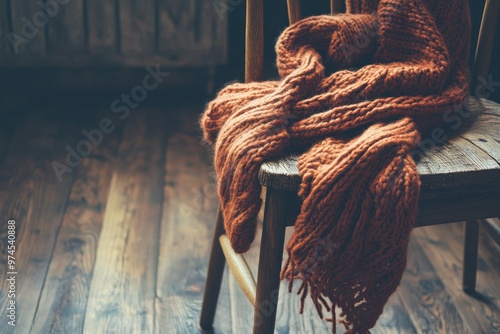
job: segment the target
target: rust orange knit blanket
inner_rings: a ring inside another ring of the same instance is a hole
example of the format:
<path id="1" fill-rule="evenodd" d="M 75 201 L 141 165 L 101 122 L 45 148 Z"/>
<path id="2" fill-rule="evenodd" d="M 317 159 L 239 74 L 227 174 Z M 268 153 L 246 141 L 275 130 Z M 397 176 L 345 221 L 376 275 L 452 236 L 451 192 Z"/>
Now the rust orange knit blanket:
<path id="1" fill-rule="evenodd" d="M 246 252 L 253 240 L 256 228 L 256 218 L 261 204 L 258 171 L 263 162 L 279 157 L 291 147 L 302 150 L 298 165 L 302 182 L 299 192 L 303 202 L 292 238 L 287 245 L 288 259 L 281 277 L 302 280 L 302 304 L 307 293 L 311 296 L 321 316 L 324 310 L 333 313 L 333 332 L 336 327 L 334 307 L 341 308 L 341 321 L 350 333 L 366 333 L 374 326 L 388 299 L 398 286 L 405 268 L 409 236 L 415 220 L 420 183 L 412 153 L 424 132 L 438 126 L 444 112 L 462 103 L 468 94 L 468 62 L 470 23 L 467 0 L 347 0 L 347 14 L 306 18 L 287 28 L 276 43 L 277 66 L 281 80 L 229 85 L 220 91 L 215 100 L 209 103 L 201 119 L 205 140 L 215 145 L 215 167 L 226 232 L 236 252 Z M 317 247 L 326 242 L 329 247 Z"/>

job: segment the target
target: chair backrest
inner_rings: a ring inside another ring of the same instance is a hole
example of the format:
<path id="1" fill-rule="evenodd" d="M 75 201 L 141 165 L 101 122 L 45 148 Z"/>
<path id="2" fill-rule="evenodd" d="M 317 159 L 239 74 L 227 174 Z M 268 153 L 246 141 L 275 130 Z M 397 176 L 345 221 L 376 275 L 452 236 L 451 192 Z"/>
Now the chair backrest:
<path id="1" fill-rule="evenodd" d="M 247 82 L 260 80 L 262 76 L 263 56 L 263 0 L 246 0 L 246 22 L 245 55 L 245 81 Z M 472 74 L 471 88 L 474 89 L 478 86 L 478 78 L 487 78 L 489 69 L 495 36 L 495 32 L 500 11 L 500 0 L 486 0 L 477 43 Z M 287 0 L 288 16 L 290 25 L 301 19 L 300 0 Z M 342 0 L 330 0 L 330 5 L 331 13 L 334 14 L 341 12 L 342 8 Z"/>

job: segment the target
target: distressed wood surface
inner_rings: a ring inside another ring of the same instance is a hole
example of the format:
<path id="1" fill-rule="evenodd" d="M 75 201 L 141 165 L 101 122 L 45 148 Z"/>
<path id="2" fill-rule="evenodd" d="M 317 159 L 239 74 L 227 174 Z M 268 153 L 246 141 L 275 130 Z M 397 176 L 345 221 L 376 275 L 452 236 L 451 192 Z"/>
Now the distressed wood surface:
<path id="1" fill-rule="evenodd" d="M 0 160 L 0 214 L 17 218 L 19 247 L 18 316 L 17 333 L 73 332 L 78 333 L 167 333 L 184 334 L 199 333 L 197 326 L 217 205 L 217 195 L 208 152 L 200 142 L 201 137 L 196 124 L 202 104 L 179 107 L 168 101 L 169 107 L 143 109 L 131 114 L 124 124 L 126 128 L 122 137 L 106 136 L 106 141 L 60 184 L 49 165 L 52 160 L 64 161 L 66 144 L 74 147 L 82 137 L 80 130 L 94 125 L 92 119 L 73 113 L 38 113 L 42 108 L 31 108 L 41 101 L 35 100 L 29 105 L 21 105 L 20 118 L 7 124 L 14 131 L 7 150 Z M 415 229 L 410 243 L 408 268 L 396 293 L 391 297 L 372 333 L 493 333 L 499 330 L 500 301 L 500 246 L 481 228 L 479 250 L 477 293 L 470 297 L 461 291 L 462 246 L 463 232 L 460 223 Z M 214 326 L 214 334 L 252 333 L 253 308 L 231 274 L 225 271 Z M 287 293 L 287 282 L 281 282 L 277 314 L 276 333 L 330 333 L 330 324 L 320 319 L 308 297 L 303 315 L 298 314 L 299 296 Z M 2 222 L 0 229 L 0 313 L 5 311 L 5 227 Z M 260 229 L 251 248 L 244 256 L 255 276 L 260 244 Z M 107 115 L 111 97 L 98 106 L 106 114 L 97 114 L 97 119 Z M 13 333 L 4 322 L 0 322 L 0 333 Z"/>
<path id="2" fill-rule="evenodd" d="M 115 331 L 121 333 L 145 333 L 152 332 L 154 324 L 154 307 L 158 246 L 160 226 L 160 209 L 164 160 L 165 120 L 163 113 L 155 112 L 143 112 L 129 116 L 119 151 L 119 157 L 112 179 L 101 231 L 85 316 L 84 333 L 106 333 Z"/>
<path id="3" fill-rule="evenodd" d="M 471 191 L 483 192 L 494 191 L 500 189 L 500 105 L 490 101 L 471 99 L 466 109 L 471 112 L 467 119 L 463 119 L 459 134 L 449 138 L 443 145 L 429 144 L 430 148 L 418 163 L 417 167 L 422 181 L 421 190 L 421 197 L 433 196 L 433 192 L 452 189 L 453 193 L 460 192 L 467 193 Z M 297 156 L 291 156 L 276 161 L 265 163 L 261 168 L 259 175 L 260 181 L 263 185 L 282 189 L 297 190 L 300 183 L 300 178 L 297 166 Z"/>
<path id="4" fill-rule="evenodd" d="M 493 273 L 500 279 L 500 257 L 497 255 L 500 251 L 500 245 L 491 237 L 486 229 L 480 227 L 480 237 L 479 244 L 480 246 L 479 253 L 481 257 L 480 260 L 482 261 L 478 261 L 479 269 L 482 270 L 483 263 L 489 266 L 488 267 L 492 269 Z M 496 289 L 489 292 L 495 294 Z M 500 299 L 497 297 L 493 297 L 498 301 Z M 477 283 L 482 284 L 479 280 Z M 483 300 L 483 302 L 488 302 L 486 301 Z M 498 312 L 498 308 L 496 311 Z"/>
<path id="5" fill-rule="evenodd" d="M 403 302 L 405 296 L 398 290 L 389 298 L 388 302 L 384 308 L 384 310 L 372 332 L 374 334 L 388 334 L 392 333 L 417 334 L 416 324 L 414 324 L 408 314 L 409 313 Z"/>
<path id="6" fill-rule="evenodd" d="M 90 284 L 93 274 L 98 241 L 103 221 L 103 216 L 107 201 L 112 173 L 115 167 L 117 151 L 121 138 L 121 123 L 114 123 L 118 126 L 112 133 L 104 134 L 100 145 L 94 145 L 92 154 L 84 158 L 81 165 L 75 172 L 75 177 L 55 246 L 40 301 L 44 307 L 39 308 L 32 326 L 32 333 L 82 333 L 85 313 Z M 107 109 L 100 109 L 103 111 L 90 118 L 87 129 L 94 129 L 106 113 Z"/>
<path id="7" fill-rule="evenodd" d="M 59 183 L 51 166 L 53 160 L 64 161 L 65 154 L 64 145 L 74 145 L 76 136 L 76 126 L 60 115 L 53 115 L 45 113 L 37 113 L 32 109 L 34 113 L 29 115 L 29 119 L 15 130 L 11 143 L 0 166 L 0 214 L 2 221 L 0 227 L 1 240 L 0 245 L 0 317 L 6 320 L 8 298 L 6 276 L 9 271 L 7 267 L 7 232 L 6 219 L 16 219 L 15 268 L 16 274 L 16 309 L 17 319 L 15 327 L 9 326 L 5 320 L 0 322 L 0 333 L 28 333 L 37 310 L 40 296 L 52 254 L 52 250 L 64 212 L 72 181 L 72 174 Z"/>
<path id="8" fill-rule="evenodd" d="M 488 219 L 484 221 L 483 220 L 483 225 L 488 232 L 491 237 L 500 245 L 500 218 L 496 218 Z"/>
<path id="9" fill-rule="evenodd" d="M 433 265 L 423 251 L 420 245 L 412 238 L 409 245 L 407 265 L 399 290 L 405 297 L 403 301 L 411 319 L 419 333 L 440 333 L 444 334 L 451 333 L 460 334 L 473 333 L 465 324 L 452 299 L 447 289 L 448 281 L 443 279 L 437 274 Z"/>
<path id="10" fill-rule="evenodd" d="M 212 14 L 206 18 L 202 15 L 204 21 L 211 26 L 211 29 L 201 28 L 202 34 L 201 39 L 205 45 L 209 45 L 210 51 L 210 58 L 214 59 L 214 64 L 224 64 L 227 62 L 228 46 L 228 19 L 227 12 L 222 13 L 217 11 L 214 5 L 214 2 L 206 1 L 202 1 L 204 7 L 203 12 L 209 12 Z M 236 6 L 244 6 L 244 0 L 237 0 L 235 3 Z M 210 10 L 204 8 L 210 5 L 213 5 Z"/>
<path id="11" fill-rule="evenodd" d="M 118 8 L 117 1 L 104 0 L 87 0 L 87 16 L 88 38 L 88 49 L 91 54 L 96 54 L 115 53 L 118 49 L 117 41 L 118 27 L 118 18 L 116 14 Z"/>
<path id="12" fill-rule="evenodd" d="M 467 105 L 468 109 L 475 114 L 481 114 L 481 116 L 474 118 L 474 122 L 472 126 L 465 131 L 460 133 L 460 137 L 465 139 L 478 148 L 483 151 L 498 163 L 500 164 L 500 140 L 499 136 L 500 126 L 500 105 L 494 102 L 485 99 L 481 99 L 475 103 L 471 103 Z"/>
<path id="13" fill-rule="evenodd" d="M 159 2 L 158 7 L 159 30 L 158 34 L 158 48 L 159 52 L 168 56 L 174 59 L 180 57 L 182 53 L 194 46 L 195 38 L 199 38 L 200 34 L 200 29 L 199 22 L 195 22 L 195 19 L 200 19 L 202 14 L 196 3 L 192 1 L 176 0 Z"/>
<path id="14" fill-rule="evenodd" d="M 84 7 L 84 0 L 71 0 L 66 3 L 62 0 L 60 5 L 49 14 L 49 20 L 47 26 L 47 51 L 52 54 L 54 53 L 70 55 L 73 54 L 82 54 L 86 49 L 86 31 L 84 17 L 87 13 Z"/>
<path id="15" fill-rule="evenodd" d="M 494 333 L 500 331 L 500 301 L 491 293 L 499 283 L 498 272 L 500 268 L 492 268 L 484 258 L 486 254 L 483 243 L 479 243 L 479 266 L 477 274 L 476 299 L 461 290 L 461 281 L 463 266 L 462 252 L 463 248 L 463 223 L 446 225 L 442 227 L 432 226 L 414 230 L 413 235 L 427 256 L 433 260 L 435 272 L 442 277 L 450 277 L 445 283 L 446 289 L 468 329 L 467 333 Z"/>
<path id="16" fill-rule="evenodd" d="M 47 18 L 37 1 L 16 1 L 10 0 L 11 10 L 11 14 L 12 32 L 17 35 L 16 40 L 24 40 L 20 43 L 14 43 L 18 46 L 14 47 L 16 57 L 24 55 L 31 58 L 33 63 L 33 56 L 43 54 L 46 52 L 46 37 L 45 30 L 48 20 L 45 21 L 44 17 Z M 39 26 L 35 25 L 35 21 L 39 23 Z M 45 25 L 41 23 L 46 22 Z"/>
<path id="17" fill-rule="evenodd" d="M 155 305 L 157 314 L 155 333 L 193 333 L 197 332 L 209 256 L 218 202 L 214 180 L 211 173 L 206 150 L 200 144 L 200 135 L 197 129 L 196 120 L 200 106 L 196 105 L 194 109 L 172 107 L 171 111 L 174 119 L 170 119 L 171 135 L 168 139 L 165 168 L 163 211 L 161 224 L 160 247 L 158 254 L 158 269 Z M 222 282 L 215 320 L 216 333 L 231 333 L 228 283 L 226 274 Z"/>
<path id="18" fill-rule="evenodd" d="M 219 241 L 220 243 L 229 268 L 232 274 L 234 275 L 237 282 L 240 287 L 245 294 L 252 305 L 255 305 L 256 289 L 256 282 L 243 256 L 243 255 L 237 253 L 233 250 L 229 239 L 227 235 L 224 234 L 220 236 Z"/>
<path id="19" fill-rule="evenodd" d="M 191 37 L 192 50 L 197 50 L 194 52 L 204 52 L 213 55 L 215 49 L 212 44 L 223 42 L 227 39 L 227 35 L 219 30 L 219 27 L 224 27 L 227 20 L 227 14 L 237 6 L 244 6 L 244 0 L 238 0 L 233 2 L 233 5 L 226 1 L 229 7 L 225 15 L 220 15 L 217 12 L 215 3 L 212 1 L 198 1 L 194 3 L 194 6 L 192 22 L 192 32 L 189 34 Z M 221 54 L 218 56 L 222 58 L 221 60 L 226 58 Z"/>
<path id="20" fill-rule="evenodd" d="M 159 1 L 158 6 L 158 52 L 175 62 L 186 54 L 193 53 L 204 54 L 211 58 L 213 57 L 218 58 L 218 62 L 225 62 L 225 48 L 227 20 L 227 12 L 233 10 L 233 6 L 243 5 L 243 1 L 238 4 L 232 5 L 226 2 L 220 1 L 195 1 L 173 0 L 171 1 Z"/>
<path id="21" fill-rule="evenodd" d="M 202 66 L 220 64 L 226 62 L 227 44 L 227 13 L 239 5 L 244 5 L 243 1 L 231 4 L 221 0 L 179 0 L 167 1 L 149 0 L 140 2 L 131 0 L 84 0 L 50 1 L 2 0 L 0 4 L 0 65 L 5 66 L 55 66 L 59 67 L 102 66 L 142 66 L 158 64 L 173 66 Z M 6 35 L 11 31 L 19 37 L 15 54 Z M 50 5 L 39 5 L 46 2 Z"/>
<path id="22" fill-rule="evenodd" d="M 245 82 L 258 81 L 262 79 L 263 60 L 264 54 L 263 9 L 263 0 L 254 0 L 252 1 L 246 1 L 246 19 L 245 42 Z"/>
<path id="23" fill-rule="evenodd" d="M 253 333 L 254 307 L 250 302 L 240 287 L 234 275 L 229 271 L 229 281 L 230 303 L 231 309 L 230 311 L 232 319 L 238 319 L 238 321 L 233 320 L 231 333 L 249 334 Z M 254 242 L 249 250 L 243 255 L 254 277 L 257 277 L 257 271 L 259 255 L 261 233 L 262 231 L 259 223 L 257 234 Z"/>
<path id="24" fill-rule="evenodd" d="M 146 55 L 153 54 L 155 50 L 155 0 L 146 0 L 142 1 L 128 0 L 119 0 L 119 6 L 120 20 L 119 24 L 120 28 L 120 43 L 121 51 L 125 54 L 135 54 Z"/>

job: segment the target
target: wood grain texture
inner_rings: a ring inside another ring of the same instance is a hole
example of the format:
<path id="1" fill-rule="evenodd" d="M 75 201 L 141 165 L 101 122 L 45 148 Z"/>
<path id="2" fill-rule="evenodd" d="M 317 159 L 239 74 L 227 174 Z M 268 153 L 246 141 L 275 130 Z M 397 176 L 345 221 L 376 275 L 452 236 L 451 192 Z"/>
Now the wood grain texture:
<path id="1" fill-rule="evenodd" d="M 475 117 L 472 126 L 460 134 L 460 136 L 484 152 L 494 160 L 500 164 L 500 140 L 499 136 L 500 126 L 500 105 L 494 102 L 484 99 L 476 100 L 468 104 L 467 107 L 470 112 L 474 114 L 481 114 L 481 117 Z"/>
<path id="2" fill-rule="evenodd" d="M 117 33 L 118 21 L 116 8 L 117 0 L 86 0 L 88 27 L 88 49 L 91 54 L 97 54 L 116 53 L 118 47 L 117 42 Z"/>
<path id="3" fill-rule="evenodd" d="M 500 174 L 500 168 L 497 162 L 484 152 L 462 138 L 457 136 L 451 139 L 441 146 L 435 146 L 428 150 L 422 160 L 418 162 L 417 168 L 422 182 L 421 189 L 425 190 L 428 189 L 433 190 L 466 187 L 491 184 L 497 187 Z"/>
<path id="4" fill-rule="evenodd" d="M 382 314 L 376 324 L 372 332 L 374 334 L 388 334 L 392 333 L 417 334 L 417 329 L 408 314 L 406 307 L 403 302 L 404 296 L 400 291 L 396 291 L 389 299 Z"/>
<path id="5" fill-rule="evenodd" d="M 214 59 L 216 64 L 225 62 L 226 58 L 227 22 L 227 13 L 234 9 L 232 4 L 220 0 L 212 1 L 196 1 L 172 0 L 170 1 L 159 1 L 158 6 L 158 52 L 162 55 L 174 61 L 189 54 L 200 55 Z M 243 5 L 243 0 L 239 4 L 235 2 L 234 6 Z"/>
<path id="6" fill-rule="evenodd" d="M 75 127 L 59 116 L 50 115 L 39 111 L 30 115 L 29 120 L 19 126 L 13 135 L 12 142 L 0 166 L 0 215 L 4 221 L 0 226 L 0 317 L 6 320 L 8 298 L 6 277 L 7 269 L 7 232 L 6 219 L 16 219 L 16 276 L 16 307 L 17 319 L 15 327 L 9 326 L 6 321 L 0 322 L 0 333 L 28 333 L 37 310 L 40 296 L 51 257 L 54 244 L 64 212 L 72 181 L 71 174 L 59 182 L 51 166 L 52 160 L 64 161 L 64 146 L 73 144 L 76 137 Z"/>
<path id="7" fill-rule="evenodd" d="M 110 193 L 105 211 L 102 230 L 99 239 L 93 277 L 91 282 L 84 324 L 84 332 L 93 333 L 144 333 L 153 331 L 154 321 L 154 308 L 160 213 L 162 186 L 160 181 L 163 176 L 165 128 L 164 113 L 143 110 L 143 112 L 132 115 L 128 118 L 119 150 L 117 164 L 111 180 Z"/>
<path id="8" fill-rule="evenodd" d="M 489 235 L 494 239 L 496 243 L 500 245 L 500 220 L 497 216 L 497 218 L 487 219 L 482 222 L 482 226 L 484 226 Z"/>
<path id="9" fill-rule="evenodd" d="M 300 284 L 297 282 L 294 286 L 292 294 L 288 292 L 288 282 L 281 282 L 280 287 L 275 332 L 280 333 L 307 333 L 316 334 L 331 333 L 331 324 L 325 321 L 320 319 L 310 298 L 305 299 L 304 313 L 300 315 L 300 300 L 296 293 Z"/>
<path id="10" fill-rule="evenodd" d="M 341 0 L 330 0 L 330 12 L 332 15 L 337 14 L 344 12 L 343 3 Z"/>
<path id="11" fill-rule="evenodd" d="M 205 20 L 211 18 L 211 11 L 205 12 L 200 7 L 200 2 L 177 0 L 171 1 L 163 1 L 159 2 L 159 28 L 158 35 L 159 33 L 158 49 L 160 53 L 165 55 L 174 59 L 178 58 L 187 50 L 195 51 L 200 49 L 200 40 L 201 34 L 209 33 L 212 29 L 210 24 L 207 25 Z M 208 1 L 202 3 L 211 5 Z M 201 50 L 204 46 L 208 45 L 201 45 Z"/>
<path id="12" fill-rule="evenodd" d="M 453 301 L 447 289 L 448 280 L 444 281 L 436 272 L 434 267 L 426 256 L 421 247 L 414 239 L 410 239 L 407 267 L 400 286 L 399 290 L 405 297 L 403 301 L 415 326 L 419 333 L 454 333 L 459 334 L 472 333 L 465 324 L 460 314 L 453 303 Z"/>
<path id="13" fill-rule="evenodd" d="M 494 191 L 500 188 L 500 149 L 500 105 L 490 101 L 471 99 L 467 107 L 471 116 L 463 121 L 461 135 L 451 137 L 442 145 L 428 144 L 429 148 L 418 163 L 417 167 L 422 181 L 421 190 L 421 197 L 432 197 L 434 193 L 448 189 L 453 189 L 453 193 L 459 192 L 467 193 L 471 191 L 482 192 Z M 263 185 L 280 189 L 297 190 L 300 182 L 297 165 L 297 156 L 290 156 L 279 160 L 263 164 L 259 173 L 259 179 Z"/>
<path id="14" fill-rule="evenodd" d="M 261 240 L 257 278 L 257 287 L 255 303 L 253 334 L 261 334 L 272 333 L 275 327 L 280 281 L 280 275 L 283 256 L 283 251 L 287 218 L 286 213 L 292 203 L 293 194 L 287 191 L 279 190 L 268 188 L 266 192 L 266 197 Z"/>
<path id="15" fill-rule="evenodd" d="M 233 321 L 231 330 L 227 333 L 232 333 L 251 334 L 253 331 L 254 309 L 254 305 L 251 304 L 240 287 L 234 275 L 229 271 L 228 279 L 229 277 L 230 307 L 231 319 L 238 319 L 238 321 Z M 243 255 L 254 277 L 257 277 L 257 272 L 260 246 L 261 232 L 262 234 L 261 224 L 259 224 L 255 240 L 252 244 L 250 249 Z"/>
<path id="16" fill-rule="evenodd" d="M 177 0 L 167 1 L 149 0 L 140 2 L 129 0 L 66 0 L 56 7 L 48 6 L 51 17 L 44 23 L 46 16 L 37 1 L 15 0 L 2 0 L 0 4 L 0 59 L 2 66 L 14 67 L 21 66 L 75 67 L 94 66 L 141 66 L 159 64 L 176 67 L 217 65 L 225 63 L 227 58 L 227 13 L 237 5 L 243 5 L 243 1 L 231 5 L 222 0 Z M 41 24 L 40 28 L 34 26 L 37 31 L 18 44 L 19 54 L 14 54 L 6 35 L 10 30 L 22 37 L 23 26 L 33 24 L 33 13 Z M 10 22 L 9 7 L 12 2 L 12 19 Z M 12 30 L 8 25 L 14 25 Z"/>
<path id="17" fill-rule="evenodd" d="M 491 237 L 486 229 L 480 228 L 479 255 L 479 259 L 478 263 L 479 265 L 478 284 L 479 282 L 478 289 L 479 292 L 483 291 L 481 287 L 482 277 L 483 265 L 485 264 L 492 269 L 491 273 L 494 275 L 491 277 L 499 277 L 496 279 L 500 279 L 500 258 L 498 255 L 500 251 L 500 245 Z M 496 290 L 491 290 L 490 292 L 492 296 L 496 296 L 497 293 Z M 492 297 L 498 300 L 498 297 Z"/>
<path id="18" fill-rule="evenodd" d="M 23 40 L 23 42 L 15 43 L 14 52 L 17 56 L 25 55 L 33 60 L 33 55 L 40 55 L 46 53 L 46 42 L 45 25 L 35 26 L 34 21 L 42 23 L 47 16 L 42 13 L 44 13 L 37 1 L 10 1 L 11 11 L 12 32 L 17 35 L 15 40 Z"/>
<path id="19" fill-rule="evenodd" d="M 263 0 L 248 0 L 246 3 L 246 26 L 245 49 L 245 82 L 258 81 L 262 78 L 262 71 L 264 50 L 263 19 Z"/>
<path id="20" fill-rule="evenodd" d="M 227 15 L 220 16 L 214 8 L 212 8 L 212 28 L 213 26 L 212 35 L 212 40 L 211 53 L 214 60 L 214 64 L 225 64 L 228 59 L 228 30 L 229 28 L 228 23 L 228 19 Z M 239 1 L 239 5 L 244 6 L 244 0 Z M 207 6 L 209 2 L 204 0 L 204 6 Z"/>
<path id="21" fill-rule="evenodd" d="M 231 272 L 234 276 L 238 284 L 249 300 L 253 306 L 255 305 L 256 287 L 256 283 L 254 278 L 244 258 L 241 254 L 237 254 L 232 248 L 229 238 L 224 233 L 219 239 L 225 257 L 227 261 L 228 266 Z"/>
<path id="22" fill-rule="evenodd" d="M 289 23 L 290 25 L 293 24 L 301 19 L 301 13 L 300 0 L 287 0 L 287 4 Z"/>
<path id="23" fill-rule="evenodd" d="M 461 279 L 463 267 L 463 260 L 462 256 L 464 235 L 463 230 L 463 223 L 446 225 L 442 227 L 432 226 L 416 229 L 412 232 L 414 237 L 428 258 L 432 259 L 435 271 L 441 277 L 448 277 L 444 283 L 447 291 L 461 316 L 467 329 L 467 333 L 494 333 L 500 331 L 500 302 L 493 292 L 498 287 L 500 268 L 490 265 L 485 256 L 490 253 L 486 251 L 482 241 L 480 241 L 476 291 L 478 292 L 471 297 L 461 290 Z"/>
<path id="24" fill-rule="evenodd" d="M 94 146 L 92 155 L 83 158 L 82 164 L 75 172 L 75 177 L 55 246 L 39 304 L 44 306 L 39 308 L 32 326 L 32 333 L 79 333 L 83 331 L 84 319 L 90 285 L 92 278 L 96 256 L 97 245 L 102 225 L 104 212 L 106 205 L 112 173 L 115 167 L 116 154 L 121 138 L 121 123 L 116 123 L 119 127 L 113 132 L 104 136 L 102 144 Z M 98 124 L 104 113 L 98 113 L 90 119 L 88 130 Z"/>
<path id="25" fill-rule="evenodd" d="M 210 254 L 205 284 L 201 311 L 199 324 L 202 330 L 213 330 L 213 326 L 219 300 L 219 297 L 224 289 L 221 290 L 226 266 L 226 260 L 219 239 L 225 232 L 222 213 L 219 206 L 217 210 L 215 227 L 212 242 L 212 246 L 210 250 Z M 227 287 L 226 283 L 223 287 Z"/>
<path id="26" fill-rule="evenodd" d="M 59 185 L 49 164 L 54 158 L 64 162 L 66 144 L 73 147 L 81 138 L 81 130 L 89 121 L 65 110 L 61 113 L 41 112 L 39 99 L 30 104 L 5 104 L 2 99 L 2 111 L 9 109 L 21 117 L 16 122 L 0 124 L 0 139 L 5 126 L 14 131 L 4 157 L 0 159 L 0 215 L 16 217 L 18 223 L 19 259 L 18 304 L 19 320 L 15 333 L 78 332 L 82 317 L 75 313 L 80 309 L 86 318 L 84 333 L 198 333 L 197 324 L 217 201 L 217 193 L 206 148 L 201 144 L 196 122 L 203 105 L 172 108 L 158 113 L 150 108 L 130 114 L 117 161 L 111 168 L 112 162 L 104 157 L 115 155 L 117 143 L 104 143 Z M 409 251 L 409 265 L 401 286 L 390 299 L 372 333 L 492 333 L 499 331 L 500 301 L 500 248 L 481 225 L 476 295 L 468 296 L 461 291 L 462 250 L 463 232 L 461 223 L 414 229 Z M 252 333 L 253 308 L 231 274 L 226 271 L 221 289 L 213 334 Z M 280 282 L 276 333 L 330 333 L 330 324 L 320 319 L 308 297 L 303 315 L 298 314 L 299 296 L 287 293 L 287 282 Z M 0 223 L 0 313 L 5 311 L 5 226 Z M 244 255 L 251 270 L 256 274 L 260 244 L 259 231 L 250 251 Z M 97 242 L 98 219 L 104 212 L 103 229 Z M 13 333 L 5 322 L 0 322 L 0 333 Z M 92 256 L 96 259 L 92 281 L 86 276 L 92 266 Z M 83 301 L 90 292 L 90 301 L 84 306 Z M 165 149 L 165 133 L 171 135 Z M 109 195 L 103 190 L 108 183 Z M 158 222 L 161 211 L 161 230 Z M 107 99 L 103 108 L 109 108 Z M 112 170 L 113 176 L 105 179 Z"/>
<path id="27" fill-rule="evenodd" d="M 47 26 L 47 40 L 48 52 L 52 54 L 56 53 L 68 55 L 75 54 L 81 54 L 86 48 L 86 42 L 84 16 L 85 13 L 83 4 L 84 4 L 83 0 L 71 0 L 65 3 L 67 1 L 62 1 L 57 10 L 54 10 L 53 17 L 50 17 Z"/>
<path id="28" fill-rule="evenodd" d="M 119 25 L 121 29 L 120 34 L 121 38 L 120 43 L 122 54 L 139 54 L 143 56 L 153 54 L 155 50 L 155 0 L 146 0 L 142 1 L 128 0 L 119 0 L 119 7 L 120 21 Z"/>
<path id="29" fill-rule="evenodd" d="M 168 140 L 165 169 L 163 213 L 161 223 L 160 247 L 158 255 L 158 267 L 156 297 L 155 303 L 157 316 L 155 333 L 193 333 L 197 332 L 209 254 L 212 240 L 214 222 L 218 203 L 216 188 L 211 173 L 205 149 L 199 145 L 200 139 L 196 127 L 197 114 L 182 108 L 171 110 L 173 115 L 178 115 L 176 124 L 172 120 L 168 123 L 176 126 Z M 227 274 L 222 283 L 215 319 L 214 327 L 218 333 L 229 333 L 231 326 L 227 280 Z"/>
<path id="30" fill-rule="evenodd" d="M 5 0 L 0 2 L 0 54 L 8 54 L 12 53 L 12 48 L 8 39 L 8 35 L 11 31 L 11 20 L 10 5 L 9 0 Z"/>
<path id="31" fill-rule="evenodd" d="M 191 47 L 194 41 L 195 34 L 199 34 L 199 26 L 194 22 L 195 4 L 193 1 L 174 0 L 172 1 L 163 1 L 159 2 L 158 7 L 159 28 L 158 35 L 158 51 L 172 58 L 179 58 L 181 54 Z"/>

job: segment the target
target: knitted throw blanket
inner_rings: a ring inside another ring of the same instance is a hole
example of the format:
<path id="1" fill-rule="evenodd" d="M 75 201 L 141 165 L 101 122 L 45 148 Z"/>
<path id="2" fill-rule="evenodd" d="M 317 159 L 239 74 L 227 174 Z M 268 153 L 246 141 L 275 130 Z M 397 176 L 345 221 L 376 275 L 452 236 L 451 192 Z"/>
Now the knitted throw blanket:
<path id="1" fill-rule="evenodd" d="M 306 18 L 287 28 L 277 41 L 276 50 L 280 80 L 229 85 L 220 91 L 215 100 L 209 103 L 201 119 L 205 140 L 215 145 L 215 165 L 225 229 L 235 251 L 246 252 L 254 238 L 261 193 L 258 174 L 261 163 L 280 157 L 292 147 L 303 152 L 299 159 L 299 169 L 302 180 L 299 194 L 303 202 L 292 237 L 287 246 L 288 258 L 281 278 L 301 280 L 301 302 L 309 293 L 321 317 L 324 310 L 331 312 L 334 333 L 336 328 L 335 307 L 341 308 L 341 321 L 349 333 L 366 333 L 374 326 L 388 299 L 398 286 L 405 268 L 409 236 L 415 221 L 420 182 L 412 152 L 426 132 L 439 126 L 445 112 L 462 103 L 468 94 L 468 61 L 470 25 L 467 0 L 346 0 L 347 14 Z"/>

